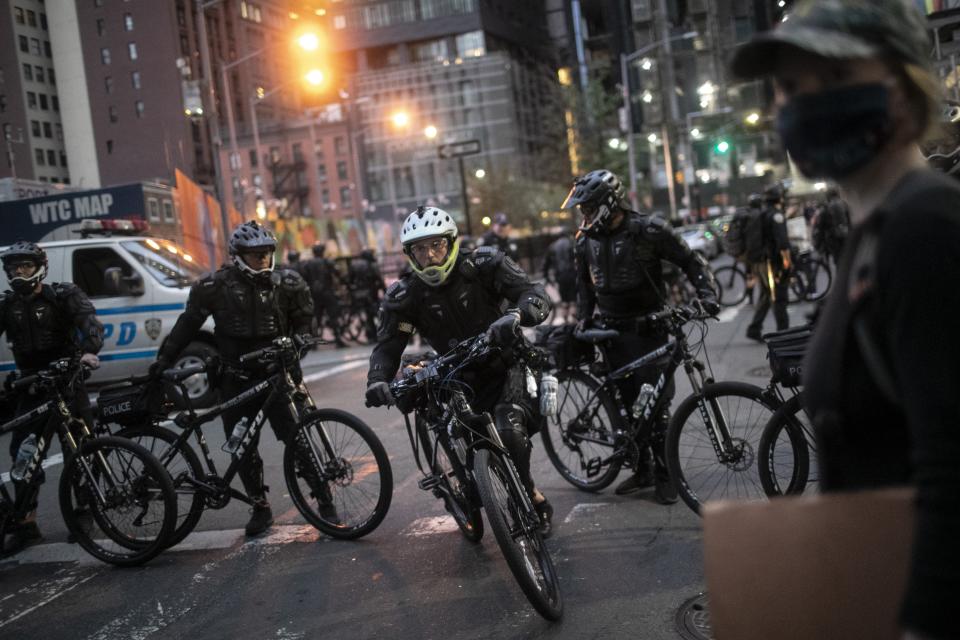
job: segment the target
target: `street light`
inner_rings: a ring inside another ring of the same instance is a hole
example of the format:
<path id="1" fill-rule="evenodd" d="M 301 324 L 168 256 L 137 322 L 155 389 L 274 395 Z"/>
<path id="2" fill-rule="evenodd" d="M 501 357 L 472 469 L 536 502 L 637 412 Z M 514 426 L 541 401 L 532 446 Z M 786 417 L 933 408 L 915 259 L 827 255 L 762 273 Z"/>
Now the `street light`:
<path id="1" fill-rule="evenodd" d="M 702 138 L 703 134 L 699 128 L 693 128 L 692 123 L 693 118 L 714 115 L 724 114 L 732 112 L 732 107 L 725 107 L 715 111 L 704 111 L 688 112 L 685 117 L 686 127 L 691 136 L 686 140 L 685 153 L 685 163 L 684 196 L 686 200 L 688 212 L 692 212 L 692 206 L 690 182 L 696 175 L 696 169 L 694 159 L 694 150 L 692 140 Z"/>
<path id="2" fill-rule="evenodd" d="M 756 112 L 752 112 L 745 117 L 745 122 L 750 125 L 756 125 L 760 120 L 760 114 Z"/>
<path id="3" fill-rule="evenodd" d="M 324 73 L 318 69 L 312 69 L 305 74 L 305 80 L 310 84 L 314 86 L 318 86 L 323 84 L 325 77 Z"/>
<path id="4" fill-rule="evenodd" d="M 485 178 L 486 173 L 484 169 L 480 168 L 475 171 L 475 174 L 476 178 L 481 179 Z"/>
<path id="5" fill-rule="evenodd" d="M 695 31 L 692 31 L 658 41 L 650 44 L 629 54 L 620 54 L 621 79 L 623 107 L 628 117 L 628 129 L 626 133 L 628 144 L 628 163 L 630 175 L 629 183 L 631 204 L 635 210 L 638 206 L 636 176 L 636 164 L 632 125 L 628 68 L 630 62 L 667 43 L 678 40 L 690 39 L 700 35 Z M 669 157 L 669 146 L 666 134 L 666 124 L 664 124 L 664 136 L 665 142 L 664 149 L 671 203 L 671 211 L 674 218 L 676 205 L 673 190 L 672 162 Z"/>
<path id="6" fill-rule="evenodd" d="M 390 117 L 390 119 L 394 127 L 398 129 L 403 129 L 410 125 L 410 117 L 408 113 L 404 111 L 398 111 L 393 113 Z"/>
<path id="7" fill-rule="evenodd" d="M 435 125 L 428 125 L 424 130 L 424 134 L 426 138 L 431 139 L 431 140 L 436 138 L 438 134 L 438 131 Z"/>
<path id="8" fill-rule="evenodd" d="M 315 33 L 305 33 L 299 37 L 297 41 L 301 48 L 307 51 L 315 51 L 319 46 L 319 39 Z"/>

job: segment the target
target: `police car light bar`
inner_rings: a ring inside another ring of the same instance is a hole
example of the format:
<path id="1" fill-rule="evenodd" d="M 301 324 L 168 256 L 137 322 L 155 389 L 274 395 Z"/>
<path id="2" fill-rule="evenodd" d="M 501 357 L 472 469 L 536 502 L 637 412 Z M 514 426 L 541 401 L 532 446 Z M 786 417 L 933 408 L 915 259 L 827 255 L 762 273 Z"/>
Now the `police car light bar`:
<path id="1" fill-rule="evenodd" d="M 91 235 L 137 235 L 149 230 L 149 225 L 146 221 L 140 220 L 110 219 L 95 220 L 93 219 L 86 219 L 81 222 L 80 228 L 78 231 L 84 237 Z"/>

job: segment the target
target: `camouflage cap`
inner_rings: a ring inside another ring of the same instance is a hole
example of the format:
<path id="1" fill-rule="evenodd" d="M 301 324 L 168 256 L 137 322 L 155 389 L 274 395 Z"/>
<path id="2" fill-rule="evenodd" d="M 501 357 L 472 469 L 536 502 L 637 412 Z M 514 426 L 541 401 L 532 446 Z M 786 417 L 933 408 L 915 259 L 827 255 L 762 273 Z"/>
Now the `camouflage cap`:
<path id="1" fill-rule="evenodd" d="M 802 0 L 774 30 L 758 34 L 736 51 L 732 60 L 732 69 L 735 75 L 746 79 L 771 74 L 777 63 L 777 57 L 784 47 L 791 47 L 829 58 L 868 58 L 883 55 L 929 68 L 930 42 L 925 18 L 913 0 Z"/>

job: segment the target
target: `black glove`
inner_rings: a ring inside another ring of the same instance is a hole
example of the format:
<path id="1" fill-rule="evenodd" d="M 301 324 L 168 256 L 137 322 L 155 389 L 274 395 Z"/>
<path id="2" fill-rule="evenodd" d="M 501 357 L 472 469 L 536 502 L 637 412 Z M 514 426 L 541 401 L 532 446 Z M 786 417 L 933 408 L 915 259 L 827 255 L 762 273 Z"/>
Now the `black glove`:
<path id="1" fill-rule="evenodd" d="M 493 346 L 507 346 L 512 344 L 517 338 L 519 334 L 520 318 L 519 312 L 514 311 L 506 314 L 491 324 L 487 331 L 487 336 Z"/>
<path id="2" fill-rule="evenodd" d="M 589 329 L 593 328 L 593 318 L 585 318 L 579 320 L 576 325 L 575 333 L 580 334 Z"/>
<path id="3" fill-rule="evenodd" d="M 366 392 L 366 405 L 372 407 L 389 406 L 395 404 L 395 399 L 392 394 L 389 383 L 380 381 L 382 382 L 373 382 L 368 385 Z"/>
<path id="4" fill-rule="evenodd" d="M 165 369 L 171 368 L 171 363 L 163 358 L 159 358 L 151 364 L 148 370 L 149 375 L 153 378 L 159 378 Z"/>
<path id="5" fill-rule="evenodd" d="M 715 316 L 720 312 L 721 308 L 719 303 L 711 297 L 712 298 L 703 298 L 696 300 L 695 306 L 699 307 L 705 316 Z"/>

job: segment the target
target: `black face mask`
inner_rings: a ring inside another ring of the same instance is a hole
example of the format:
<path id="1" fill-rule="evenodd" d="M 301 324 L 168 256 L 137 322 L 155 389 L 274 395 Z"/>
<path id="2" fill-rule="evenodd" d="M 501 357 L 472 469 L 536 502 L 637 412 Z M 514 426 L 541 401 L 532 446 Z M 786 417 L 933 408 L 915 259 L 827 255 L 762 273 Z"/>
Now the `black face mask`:
<path id="1" fill-rule="evenodd" d="M 784 146 L 802 173 L 809 178 L 823 178 L 840 179 L 863 167 L 874 158 L 887 142 L 892 126 L 889 110 L 889 90 L 883 83 L 858 85 L 795 97 L 780 110 L 777 119 L 777 128 Z"/>

